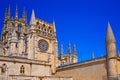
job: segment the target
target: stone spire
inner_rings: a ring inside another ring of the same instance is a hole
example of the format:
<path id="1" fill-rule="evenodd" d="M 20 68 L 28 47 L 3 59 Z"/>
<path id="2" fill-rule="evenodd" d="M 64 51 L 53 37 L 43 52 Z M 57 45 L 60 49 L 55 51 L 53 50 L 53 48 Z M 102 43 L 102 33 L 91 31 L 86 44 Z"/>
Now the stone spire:
<path id="1" fill-rule="evenodd" d="M 22 20 L 26 22 L 27 22 L 27 17 L 26 13 L 25 8 L 24 8 L 22 16 Z"/>
<path id="2" fill-rule="evenodd" d="M 92 52 L 92 59 L 94 60 L 95 59 L 94 52 Z"/>
<path id="3" fill-rule="evenodd" d="M 77 54 L 76 45 L 75 43 L 74 45 L 74 55 L 76 55 Z"/>
<path id="4" fill-rule="evenodd" d="M 61 50 L 60 55 L 63 55 L 64 53 L 63 43 L 62 45 L 61 43 Z"/>
<path id="5" fill-rule="evenodd" d="M 69 42 L 68 45 L 68 54 L 71 54 L 71 46 Z"/>
<path id="6" fill-rule="evenodd" d="M 30 21 L 30 25 L 35 25 L 35 14 L 33 9 L 32 11 L 31 20 Z"/>
<path id="7" fill-rule="evenodd" d="M 113 33 L 109 22 L 108 21 L 108 25 L 106 37 L 106 41 L 107 43 L 110 42 L 116 42 L 115 38 Z"/>
<path id="8" fill-rule="evenodd" d="M 16 10 L 15 15 L 15 19 L 18 19 L 18 6 L 16 4 Z"/>
<path id="9" fill-rule="evenodd" d="M 10 19 L 10 6 L 9 4 L 7 15 L 8 19 Z"/>
<path id="10" fill-rule="evenodd" d="M 56 34 L 56 30 L 55 21 L 53 20 L 52 26 L 53 24 L 54 31 Z"/>
<path id="11" fill-rule="evenodd" d="M 5 20 L 4 21 L 8 20 L 7 19 L 7 8 L 5 11 Z"/>

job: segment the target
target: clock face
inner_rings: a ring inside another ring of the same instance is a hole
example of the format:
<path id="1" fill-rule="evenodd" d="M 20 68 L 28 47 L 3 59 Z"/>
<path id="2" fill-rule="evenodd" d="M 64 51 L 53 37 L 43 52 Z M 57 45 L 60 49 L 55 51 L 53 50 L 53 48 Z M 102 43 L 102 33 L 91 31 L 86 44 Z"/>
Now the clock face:
<path id="1" fill-rule="evenodd" d="M 41 52 L 46 52 L 47 51 L 49 46 L 47 41 L 46 41 L 43 39 L 42 39 L 38 41 L 38 46 Z"/>

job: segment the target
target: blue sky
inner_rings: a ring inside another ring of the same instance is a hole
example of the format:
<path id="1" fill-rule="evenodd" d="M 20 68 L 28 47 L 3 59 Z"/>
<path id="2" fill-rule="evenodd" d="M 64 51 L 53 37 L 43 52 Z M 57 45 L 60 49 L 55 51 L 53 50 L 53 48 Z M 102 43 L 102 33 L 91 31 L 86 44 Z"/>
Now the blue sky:
<path id="1" fill-rule="evenodd" d="M 32 9 L 34 9 L 36 17 L 44 20 L 50 23 L 52 23 L 52 22 L 54 19 L 56 23 L 57 35 L 58 43 L 58 45 L 60 49 L 60 44 L 63 44 L 65 53 L 67 53 L 67 47 L 69 42 L 71 43 L 71 47 L 73 47 L 73 44 L 76 43 L 77 47 L 77 51 L 79 59 L 79 61 L 87 60 L 91 59 L 92 53 L 94 51 L 96 57 L 104 56 L 106 54 L 105 45 L 105 40 L 106 32 L 108 21 L 109 21 L 113 30 L 117 43 L 117 51 L 120 50 L 120 6 L 120 0 L 0 0 L 0 30 L 1 30 L 3 26 L 4 14 L 5 10 L 8 6 L 10 3 L 11 11 L 11 17 L 13 16 L 14 18 L 16 4 L 18 5 L 19 15 L 20 18 L 22 16 L 22 12 L 24 8 L 26 9 L 28 20 L 28 24 L 30 19 Z"/>

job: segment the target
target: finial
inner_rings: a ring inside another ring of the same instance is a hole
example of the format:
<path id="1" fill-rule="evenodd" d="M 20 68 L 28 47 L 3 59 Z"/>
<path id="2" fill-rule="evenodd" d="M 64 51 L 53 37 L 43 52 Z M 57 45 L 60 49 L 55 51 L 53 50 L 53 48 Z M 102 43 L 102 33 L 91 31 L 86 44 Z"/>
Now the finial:
<path id="1" fill-rule="evenodd" d="M 30 21 L 30 25 L 35 25 L 35 14 L 33 9 L 32 11 L 31 20 Z"/>
<path id="2" fill-rule="evenodd" d="M 95 59 L 94 52 L 92 52 L 92 59 L 94 60 Z"/>
<path id="3" fill-rule="evenodd" d="M 56 29 L 55 22 L 54 19 L 52 24 L 54 28 L 54 32 L 56 33 Z"/>
<path id="4" fill-rule="evenodd" d="M 7 7 L 5 10 L 5 20 L 4 21 L 8 20 L 7 19 Z"/>
<path id="5" fill-rule="evenodd" d="M 108 25 L 106 37 L 106 42 L 116 42 L 115 38 L 113 33 L 109 22 L 108 21 Z"/>
<path id="6" fill-rule="evenodd" d="M 15 15 L 15 19 L 18 19 L 18 6 L 16 4 L 16 10 Z"/>
<path id="7" fill-rule="evenodd" d="M 25 8 L 24 8 L 22 16 L 22 20 L 26 22 L 27 22 L 27 17 L 26 13 Z"/>
<path id="8" fill-rule="evenodd" d="M 61 43 L 61 50 L 60 55 L 63 55 L 64 53 L 63 43 L 62 45 Z"/>
<path id="9" fill-rule="evenodd" d="M 10 4 L 8 8 L 8 12 L 7 15 L 9 16 L 7 16 L 9 20 L 10 18 Z"/>
<path id="10" fill-rule="evenodd" d="M 71 46 L 69 41 L 68 46 L 68 54 L 71 54 Z"/>
<path id="11" fill-rule="evenodd" d="M 77 54 L 76 45 L 75 43 L 74 45 L 74 55 L 76 55 Z"/>

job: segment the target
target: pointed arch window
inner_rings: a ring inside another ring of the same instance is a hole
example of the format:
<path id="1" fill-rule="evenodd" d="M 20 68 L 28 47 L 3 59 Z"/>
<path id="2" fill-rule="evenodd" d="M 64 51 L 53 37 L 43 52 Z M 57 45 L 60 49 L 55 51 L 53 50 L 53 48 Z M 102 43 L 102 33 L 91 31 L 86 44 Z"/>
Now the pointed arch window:
<path id="1" fill-rule="evenodd" d="M 1 72 L 4 73 L 7 71 L 7 66 L 8 65 L 4 64 L 2 66 Z"/>
<path id="2" fill-rule="evenodd" d="M 24 74 L 25 72 L 25 67 L 22 65 L 20 68 L 20 74 Z"/>

